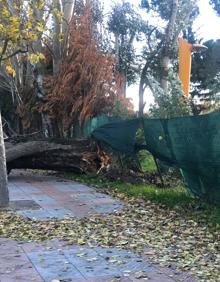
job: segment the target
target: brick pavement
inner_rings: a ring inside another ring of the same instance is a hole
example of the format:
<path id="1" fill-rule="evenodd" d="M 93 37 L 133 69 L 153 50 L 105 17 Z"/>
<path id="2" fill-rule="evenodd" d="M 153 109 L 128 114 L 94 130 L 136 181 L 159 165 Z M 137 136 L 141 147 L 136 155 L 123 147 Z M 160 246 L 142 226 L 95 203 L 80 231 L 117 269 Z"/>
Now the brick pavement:
<path id="1" fill-rule="evenodd" d="M 77 282 L 82 282 L 86 281 L 95 282 L 129 282 L 134 281 L 171 282 L 178 281 L 191 282 L 196 281 L 184 273 L 167 269 L 162 269 L 150 263 L 148 257 L 141 257 L 128 250 L 113 248 L 107 248 L 72 245 L 56 240 L 46 241 L 42 243 L 30 242 L 20 242 L 10 239 L 4 238 L 0 238 L 0 282 L 28 282 L 32 281 L 39 282 L 50 282 L 54 280 L 66 282 L 72 281 Z M 9 186 L 10 196 L 12 203 L 12 209 L 19 214 L 23 216 L 40 220 L 48 220 L 51 218 L 56 218 L 61 219 L 67 216 L 82 218 L 88 216 L 92 213 L 111 213 L 123 207 L 123 203 L 102 193 L 98 192 L 94 189 L 76 182 L 63 180 L 52 176 L 32 175 L 23 175 L 15 174 L 9 177 Z"/>
<path id="2" fill-rule="evenodd" d="M 9 187 L 10 197 L 13 206 L 16 210 L 16 204 L 18 205 L 19 201 L 26 201 L 26 204 L 32 202 L 32 205 L 36 205 L 34 209 L 31 208 L 31 203 L 29 209 L 17 208 L 17 213 L 23 216 L 39 220 L 47 220 L 54 218 L 62 219 L 66 216 L 79 218 L 88 217 L 90 214 L 111 213 L 121 208 L 123 203 L 103 193 L 98 192 L 94 189 L 82 184 L 77 183 L 73 181 L 64 180 L 51 176 L 36 175 L 26 176 L 17 174 L 9 176 Z M 38 204 L 39 208 L 35 208 Z"/>
<path id="3" fill-rule="evenodd" d="M 73 281 L 76 282 L 84 282 L 88 281 L 93 282 L 115 282 L 119 281 L 124 282 L 136 282 L 140 281 L 163 282 L 188 281 L 185 276 L 184 280 L 179 280 L 179 275 L 171 275 L 152 265 L 145 259 L 127 250 L 122 250 L 114 248 L 108 248 L 96 247 L 92 248 L 87 246 L 81 247 L 77 245 L 68 245 L 64 242 L 56 240 L 47 241 L 42 243 L 28 242 L 17 242 L 13 240 L 4 238 L 0 238 L 0 282 L 15 282 L 13 281 L 27 282 L 35 281 L 36 282 L 49 282 L 56 280 L 67 282 Z"/>

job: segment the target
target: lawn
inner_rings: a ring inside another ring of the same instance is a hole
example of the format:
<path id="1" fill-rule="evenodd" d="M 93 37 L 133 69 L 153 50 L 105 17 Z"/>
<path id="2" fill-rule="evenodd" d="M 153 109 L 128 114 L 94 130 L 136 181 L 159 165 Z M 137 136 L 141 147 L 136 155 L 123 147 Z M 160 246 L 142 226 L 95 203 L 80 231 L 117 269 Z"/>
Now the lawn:
<path id="1" fill-rule="evenodd" d="M 129 197 L 140 198 L 153 203 L 161 204 L 173 209 L 178 210 L 181 214 L 184 210 L 184 215 L 195 219 L 198 221 L 206 222 L 206 224 L 212 224 L 218 228 L 220 227 L 220 206 L 208 203 L 195 197 L 185 186 L 181 179 L 175 177 L 171 182 L 171 187 L 158 187 L 154 185 L 144 184 L 133 184 L 117 181 L 118 182 L 113 182 L 104 177 L 100 176 L 89 175 L 81 175 L 67 174 L 66 176 L 71 179 L 73 179 L 101 189 L 104 189 L 111 192 L 122 193 Z M 150 153 L 146 151 L 141 151 L 139 157 L 141 165 L 143 172 L 152 173 L 157 173 L 157 168 L 154 159 Z"/>

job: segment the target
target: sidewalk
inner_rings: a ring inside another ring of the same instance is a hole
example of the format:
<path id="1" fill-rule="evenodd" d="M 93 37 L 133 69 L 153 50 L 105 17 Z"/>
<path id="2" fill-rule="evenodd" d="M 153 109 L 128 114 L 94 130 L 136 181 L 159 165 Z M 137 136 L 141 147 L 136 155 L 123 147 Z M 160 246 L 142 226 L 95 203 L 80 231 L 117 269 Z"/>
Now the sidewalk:
<path id="1" fill-rule="evenodd" d="M 147 258 L 141 257 L 134 253 L 128 250 L 116 248 L 92 247 L 85 245 L 81 246 L 57 240 L 46 241 L 41 243 L 31 242 L 21 242 L 5 238 L 0 238 L 0 281 L 5 282 L 20 281 L 24 282 L 33 281 L 67 281 L 113 282 L 150 281 L 154 282 L 195 281 L 185 274 L 167 269 L 162 269 L 150 263 Z M 37 220 L 50 220 L 55 218 L 60 219 L 68 217 L 77 217 L 79 218 L 88 217 L 92 214 L 103 214 L 112 213 L 123 208 L 123 203 L 109 196 L 96 191 L 95 189 L 70 181 L 63 180 L 52 176 L 12 174 L 9 178 L 9 185 L 11 204 L 13 211 L 22 216 Z"/>

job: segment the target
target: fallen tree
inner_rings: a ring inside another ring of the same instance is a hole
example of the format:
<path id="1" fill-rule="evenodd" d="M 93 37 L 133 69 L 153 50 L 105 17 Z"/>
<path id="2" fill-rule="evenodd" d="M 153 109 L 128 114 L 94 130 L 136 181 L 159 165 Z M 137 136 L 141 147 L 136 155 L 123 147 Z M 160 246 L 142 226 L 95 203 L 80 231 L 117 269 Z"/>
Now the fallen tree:
<path id="1" fill-rule="evenodd" d="M 97 173 L 101 167 L 104 160 L 104 152 L 101 151 L 96 143 L 91 140 L 48 139 L 34 140 L 30 140 L 23 138 L 11 138 L 5 141 L 7 165 L 8 173 L 13 169 L 39 169 L 52 170 L 81 173 L 86 172 L 90 172 Z"/>

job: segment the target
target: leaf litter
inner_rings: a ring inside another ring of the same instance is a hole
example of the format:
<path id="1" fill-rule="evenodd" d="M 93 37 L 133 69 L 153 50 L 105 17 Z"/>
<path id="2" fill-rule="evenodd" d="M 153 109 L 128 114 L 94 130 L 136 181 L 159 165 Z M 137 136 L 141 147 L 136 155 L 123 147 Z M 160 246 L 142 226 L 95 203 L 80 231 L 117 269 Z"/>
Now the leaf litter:
<path id="1" fill-rule="evenodd" d="M 88 218 L 81 219 L 71 218 L 67 218 L 60 220 L 41 221 L 33 220 L 8 212 L 0 212 L 0 236 L 19 240 L 30 241 L 43 241 L 51 239 L 58 239 L 68 241 L 69 244 L 74 244 L 94 246 L 123 248 L 129 249 L 147 257 L 151 261 L 165 267 L 174 267 L 183 271 L 187 271 L 194 275 L 200 281 L 208 281 L 212 282 L 220 281 L 220 234 L 218 228 L 205 224 L 203 217 L 200 221 L 196 221 L 189 217 L 183 214 L 183 210 L 173 210 L 163 205 L 156 204 L 138 199 L 128 198 L 123 195 L 119 194 L 118 197 L 124 200 L 125 204 L 123 209 L 113 214 L 104 215 L 92 215 Z M 145 273 L 138 273 L 137 276 L 143 277 Z"/>

